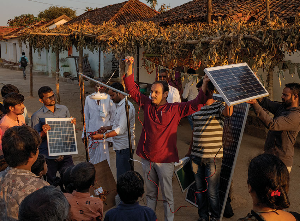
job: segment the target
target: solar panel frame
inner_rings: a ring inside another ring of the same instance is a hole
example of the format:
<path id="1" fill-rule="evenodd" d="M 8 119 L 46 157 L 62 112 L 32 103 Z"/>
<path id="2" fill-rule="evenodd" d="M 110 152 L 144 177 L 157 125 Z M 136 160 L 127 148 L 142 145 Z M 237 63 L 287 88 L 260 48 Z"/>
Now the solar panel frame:
<path id="1" fill-rule="evenodd" d="M 71 123 L 71 122 L 73 118 L 45 118 L 45 123 L 50 125 L 51 129 L 47 132 L 47 138 L 48 152 L 49 156 L 58 156 L 63 155 L 78 154 L 77 142 L 76 137 L 75 129 L 75 125 Z M 61 126 L 62 122 L 67 122 L 69 123 L 66 128 Z M 66 135 L 69 140 L 64 142 L 63 138 L 66 138 Z M 68 143 L 68 147 L 64 146 Z M 68 148 L 70 149 L 65 149 Z"/>
<path id="2" fill-rule="evenodd" d="M 264 87 L 252 70 L 250 68 L 247 63 L 240 63 L 238 64 L 233 64 L 229 65 L 206 68 L 205 67 L 204 71 L 207 75 L 213 84 L 228 106 L 230 106 L 245 102 L 252 99 L 256 99 L 264 97 L 269 95 L 268 91 Z M 242 67 L 246 68 L 248 72 L 246 73 L 252 73 L 244 79 L 239 79 L 239 81 L 234 81 L 234 77 L 240 76 L 238 77 L 246 76 L 239 73 L 242 69 L 240 68 Z M 233 94 L 237 96 L 237 99 L 233 100 L 229 99 Z M 232 77 L 229 85 L 225 84 L 228 78 Z M 219 69 L 223 72 L 227 72 L 225 76 L 224 73 L 218 73 Z M 224 87 L 228 87 L 225 89 L 233 89 L 224 91 Z M 253 82 L 249 83 L 248 78 L 252 80 Z M 251 93 L 243 93 L 248 91 L 251 90 Z"/>

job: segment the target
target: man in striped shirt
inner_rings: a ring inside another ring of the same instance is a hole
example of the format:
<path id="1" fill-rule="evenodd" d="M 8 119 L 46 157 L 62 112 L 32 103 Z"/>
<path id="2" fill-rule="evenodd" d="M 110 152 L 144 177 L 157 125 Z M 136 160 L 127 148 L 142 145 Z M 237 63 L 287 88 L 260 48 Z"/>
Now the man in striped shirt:
<path id="1" fill-rule="evenodd" d="M 190 147 L 188 155 L 190 155 L 193 173 L 194 172 L 197 189 L 196 196 L 197 194 L 197 203 L 198 207 L 199 221 L 214 221 L 220 219 L 219 185 L 223 153 L 222 141 L 223 131 L 224 117 L 232 116 L 233 108 L 223 104 L 222 102 L 215 101 L 213 98 L 214 87 L 212 83 L 208 81 L 208 99 L 204 107 L 199 111 L 192 115 L 194 127 L 193 134 L 193 140 Z M 203 83 L 203 79 L 196 85 L 199 91 Z M 209 212 L 212 214 L 209 220 Z"/>

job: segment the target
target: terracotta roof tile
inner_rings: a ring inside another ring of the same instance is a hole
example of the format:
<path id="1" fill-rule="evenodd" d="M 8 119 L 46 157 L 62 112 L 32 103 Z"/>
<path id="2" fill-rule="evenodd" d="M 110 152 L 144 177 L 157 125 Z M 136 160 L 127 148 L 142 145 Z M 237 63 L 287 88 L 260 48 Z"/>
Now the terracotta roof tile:
<path id="1" fill-rule="evenodd" d="M 224 18 L 231 17 L 237 19 L 265 20 L 266 15 L 266 10 L 265 1 L 259 0 L 212 0 L 212 19 Z M 159 14 L 153 18 L 148 20 L 153 21 L 162 25 L 168 25 L 176 23 L 206 22 L 207 14 L 207 0 L 194 0 L 174 8 L 166 12 Z M 271 16 L 276 15 L 280 18 L 289 21 L 293 21 L 300 12 L 300 0 L 270 0 L 270 6 Z"/>
<path id="2" fill-rule="evenodd" d="M 94 25 L 100 25 L 105 22 L 116 22 L 117 25 L 123 25 L 128 23 L 137 21 L 151 18 L 158 14 L 158 12 L 152 9 L 145 4 L 137 0 L 131 0 L 112 5 L 105 6 L 105 7 L 86 12 L 67 23 L 70 24 L 87 20 Z"/>

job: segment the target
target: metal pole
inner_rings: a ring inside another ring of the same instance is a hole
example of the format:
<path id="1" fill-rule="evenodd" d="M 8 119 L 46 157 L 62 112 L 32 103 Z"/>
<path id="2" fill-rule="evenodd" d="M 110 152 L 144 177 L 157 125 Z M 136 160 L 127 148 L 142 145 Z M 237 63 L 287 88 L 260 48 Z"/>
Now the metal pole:
<path id="1" fill-rule="evenodd" d="M 100 84 L 100 85 L 105 87 L 109 89 L 124 95 L 125 96 L 131 97 L 130 96 L 130 95 L 122 91 L 116 89 L 105 84 L 94 79 L 82 74 L 83 73 L 79 73 L 79 75 L 98 84 Z"/>
<path id="2" fill-rule="evenodd" d="M 130 153 L 130 157 L 131 161 L 130 159 L 131 170 L 134 171 L 134 165 L 133 156 L 132 147 L 131 136 L 130 125 L 129 112 L 129 108 L 130 108 L 128 104 L 128 98 L 126 95 L 125 100 L 125 106 L 127 121 L 128 137 L 129 145 Z"/>

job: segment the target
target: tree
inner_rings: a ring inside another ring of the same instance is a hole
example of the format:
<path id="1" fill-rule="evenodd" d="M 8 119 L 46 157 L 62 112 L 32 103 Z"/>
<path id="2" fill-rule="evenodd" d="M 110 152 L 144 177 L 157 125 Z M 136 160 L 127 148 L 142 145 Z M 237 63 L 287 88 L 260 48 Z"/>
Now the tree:
<path id="1" fill-rule="evenodd" d="M 65 14 L 67 16 L 71 18 L 72 19 L 76 17 L 76 11 L 70 8 L 64 7 L 63 7 L 52 6 L 47 9 L 43 11 L 38 14 L 38 18 L 45 19 L 47 21 L 49 21 L 57 18 Z"/>
<path id="2" fill-rule="evenodd" d="M 148 4 L 149 3 L 150 3 L 150 7 L 155 10 L 155 8 L 157 4 L 157 0 L 146 0 Z"/>
<path id="3" fill-rule="evenodd" d="M 94 8 L 90 7 L 86 7 L 85 10 L 85 12 L 92 11 L 98 9 L 98 7 Z"/>
<path id="4" fill-rule="evenodd" d="M 19 16 L 15 16 L 14 19 L 9 19 L 7 22 L 8 25 L 12 27 L 25 27 L 29 25 L 33 24 L 40 20 L 41 19 L 39 19 L 32 14 L 23 14 Z"/>

